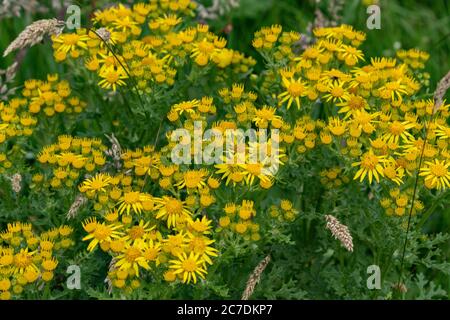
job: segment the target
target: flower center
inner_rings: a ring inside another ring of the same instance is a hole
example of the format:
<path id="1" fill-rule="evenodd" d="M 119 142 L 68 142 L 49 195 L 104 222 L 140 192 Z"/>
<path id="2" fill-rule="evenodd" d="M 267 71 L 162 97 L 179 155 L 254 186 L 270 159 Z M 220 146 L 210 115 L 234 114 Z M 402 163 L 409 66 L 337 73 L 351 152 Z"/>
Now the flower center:
<path id="1" fill-rule="evenodd" d="M 128 204 L 134 204 L 138 202 L 139 201 L 139 197 L 140 193 L 136 191 L 132 192 L 129 192 L 124 195 L 124 202 Z"/>
<path id="2" fill-rule="evenodd" d="M 448 172 L 447 168 L 443 165 L 438 163 L 439 164 L 434 164 L 430 166 L 430 171 L 437 177 L 441 177 L 446 176 Z"/>
<path id="3" fill-rule="evenodd" d="M 292 96 L 297 97 L 301 95 L 304 91 L 304 87 L 302 84 L 294 82 L 290 84 L 288 90 L 291 95 Z"/>
<path id="4" fill-rule="evenodd" d="M 400 122 L 396 121 L 392 123 L 390 128 L 390 132 L 395 135 L 400 135 L 405 129 L 405 128 Z"/>
<path id="5" fill-rule="evenodd" d="M 15 255 L 14 260 L 15 265 L 20 268 L 25 268 L 31 264 L 32 262 L 32 260 L 30 256 L 26 253 L 17 253 L 19 254 Z"/>
<path id="6" fill-rule="evenodd" d="M 99 240 L 103 240 L 110 236 L 111 232 L 112 232 L 110 228 L 106 226 L 99 224 L 96 228 L 94 233 L 94 237 Z"/>
<path id="7" fill-rule="evenodd" d="M 182 268 L 186 271 L 190 272 L 194 272 L 195 271 L 197 266 L 196 261 L 191 258 L 189 258 L 182 262 Z"/>
<path id="8" fill-rule="evenodd" d="M 145 231 L 143 227 L 141 226 L 134 226 L 129 230 L 129 234 L 130 238 L 134 240 L 137 239 L 141 238 L 144 235 Z"/>
<path id="9" fill-rule="evenodd" d="M 67 34 L 66 36 L 65 34 L 64 43 L 67 45 L 76 45 L 80 38 L 79 35 L 75 34 Z"/>
<path id="10" fill-rule="evenodd" d="M 172 199 L 168 200 L 165 206 L 168 214 L 170 215 L 177 214 L 181 214 L 182 210 L 182 202 L 177 199 Z"/>
<path id="11" fill-rule="evenodd" d="M 132 247 L 130 247 L 126 252 L 126 257 L 127 261 L 132 262 L 141 256 L 141 251 L 139 249 Z"/>
<path id="12" fill-rule="evenodd" d="M 343 88 L 339 87 L 334 87 L 331 91 L 331 95 L 335 97 L 339 97 L 343 96 L 344 92 Z"/>
<path id="13" fill-rule="evenodd" d="M 362 159 L 361 162 L 361 166 L 368 169 L 374 169 L 375 167 L 378 163 L 379 162 L 378 157 L 372 154 L 365 154 Z"/>
<path id="14" fill-rule="evenodd" d="M 94 180 L 93 182 L 92 180 L 91 187 L 92 189 L 97 190 L 101 189 L 103 186 L 103 184 L 101 180 Z"/>
<path id="15" fill-rule="evenodd" d="M 119 76 L 117 72 L 113 71 L 112 71 L 108 72 L 108 73 L 106 77 L 106 80 L 110 83 L 115 83 L 119 80 Z"/>

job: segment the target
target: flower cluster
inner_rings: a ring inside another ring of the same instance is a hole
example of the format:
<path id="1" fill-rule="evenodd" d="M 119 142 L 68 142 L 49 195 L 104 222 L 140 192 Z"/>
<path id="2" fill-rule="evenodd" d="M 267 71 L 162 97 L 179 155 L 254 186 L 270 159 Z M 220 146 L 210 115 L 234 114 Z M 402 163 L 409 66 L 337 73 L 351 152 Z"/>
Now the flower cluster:
<path id="1" fill-rule="evenodd" d="M 340 187 L 344 184 L 349 183 L 350 179 L 343 171 L 342 168 L 338 167 L 334 167 L 332 168 L 326 169 L 321 171 L 320 174 L 321 178 L 320 182 L 328 189 L 335 189 Z"/>
<path id="2" fill-rule="evenodd" d="M 71 238 L 73 230 L 70 226 L 64 225 L 39 234 L 34 232 L 30 223 L 15 222 L 8 224 L 6 229 L 0 233 L 1 240 L 0 253 L 0 300 L 8 300 L 12 298 L 19 298 L 24 290 L 36 290 L 43 283 L 50 282 L 54 277 L 55 270 L 58 265 L 58 261 L 57 257 L 65 250 L 73 246 L 74 242 Z"/>
<path id="3" fill-rule="evenodd" d="M 68 33 L 53 37 L 54 54 L 56 61 L 63 61 L 69 58 L 76 60 L 80 59 L 82 64 L 87 70 L 98 74 L 100 88 L 116 90 L 118 86 L 123 86 L 127 84 L 140 92 L 149 93 L 174 84 L 177 70 L 187 65 L 200 67 L 215 66 L 217 73 L 217 78 L 222 80 L 230 76 L 224 69 L 229 68 L 232 73 L 244 74 L 257 62 L 234 50 L 225 48 L 227 41 L 210 32 L 207 25 L 186 26 L 183 22 L 192 14 L 197 4 L 189 0 L 185 1 L 155 1 L 150 4 L 138 3 L 130 8 L 120 5 L 96 12 L 92 21 L 97 29 L 78 29 L 76 33 Z M 151 34 L 144 34 L 143 29 L 151 30 Z"/>
<path id="4" fill-rule="evenodd" d="M 297 120 L 292 135 L 285 133 L 283 141 L 288 143 L 296 138 L 305 139 L 305 144 L 291 150 L 301 153 L 317 146 L 316 139 L 339 154 L 343 162 L 351 162 L 356 169 L 354 179 L 380 182 L 381 178 L 391 184 L 403 185 L 410 178 L 418 167 L 422 152 L 425 159 L 420 175 L 424 177 L 425 187 L 432 189 L 443 189 L 448 188 L 449 177 L 448 128 L 447 121 L 449 105 L 444 103 L 437 115 L 433 116 L 433 101 L 413 98 L 420 88 L 420 84 L 416 79 L 417 71 L 428 58 L 428 54 L 416 50 L 398 51 L 399 62 L 393 58 L 371 58 L 370 63 L 363 66 L 357 65 L 365 61 L 363 53 L 358 47 L 365 38 L 364 34 L 354 30 L 349 26 L 342 25 L 338 27 L 322 28 L 313 30 L 318 41 L 298 56 L 290 55 L 278 71 L 279 87 L 273 85 L 268 94 L 277 94 L 280 114 L 286 114 L 294 103 L 306 120 Z M 315 120 L 309 119 L 311 111 L 320 108 L 325 116 Z M 259 32 L 255 36 L 255 41 L 260 41 L 261 36 Z M 269 52 L 275 57 L 276 45 Z M 289 123 L 281 127 L 289 130 Z M 342 63 L 341 69 L 335 67 Z M 307 134 L 316 129 L 316 133 Z"/>
<path id="5" fill-rule="evenodd" d="M 417 199 L 414 202 L 414 206 L 411 211 L 411 201 L 413 190 L 409 189 L 402 191 L 398 188 L 393 188 L 389 193 L 389 197 L 385 197 L 380 200 L 380 205 L 384 208 L 387 215 L 391 215 L 402 216 L 409 213 L 410 209 L 412 214 L 416 214 L 424 209 L 424 203 Z"/>
<path id="6" fill-rule="evenodd" d="M 219 226 L 223 229 L 231 230 L 233 232 L 242 236 L 246 240 L 257 241 L 261 239 L 260 232 L 260 225 L 252 220 L 256 215 L 256 210 L 254 207 L 254 202 L 250 200 L 243 200 L 240 204 L 231 203 L 227 203 L 223 209 L 225 214 L 219 220 Z"/>
<path id="7" fill-rule="evenodd" d="M 270 216 L 283 222 L 292 222 L 295 220 L 298 215 L 298 210 L 295 209 L 292 202 L 291 201 L 286 199 L 282 199 L 279 205 L 271 205 L 269 209 L 269 214 Z"/>
<path id="8" fill-rule="evenodd" d="M 106 157 L 104 153 L 107 147 L 103 145 L 100 139 L 92 138 L 83 138 L 73 137 L 69 135 L 58 136 L 58 143 L 45 146 L 38 156 L 37 160 L 42 164 L 47 164 L 53 169 L 44 176 L 40 173 L 34 175 L 32 179 L 35 183 L 47 182 L 53 188 L 60 188 L 64 186 L 69 187 L 76 185 L 76 181 L 85 174 L 97 170 L 105 165 L 106 161 Z"/>
<path id="9" fill-rule="evenodd" d="M 21 96 L 13 98 L 6 102 L 0 102 L 0 110 L 1 114 L 0 121 L 0 145 L 7 142 L 12 137 L 31 136 L 39 121 L 43 121 L 43 117 L 39 115 L 44 113 L 46 117 L 52 117 L 56 114 L 65 114 L 67 116 L 80 113 L 84 110 L 87 104 L 78 97 L 72 94 L 71 88 L 68 82 L 64 80 L 58 81 L 59 76 L 56 74 L 47 75 L 47 81 L 33 79 L 25 81 Z"/>
<path id="10" fill-rule="evenodd" d="M 274 244 L 291 242 L 287 225 L 294 225 L 301 217 L 316 218 L 323 206 L 290 199 L 285 190 L 300 187 L 295 197 L 302 195 L 307 181 L 313 181 L 333 199 L 333 206 L 344 206 L 345 201 L 335 200 L 336 191 L 361 191 L 373 201 L 373 210 L 400 218 L 411 212 L 420 213 L 427 202 L 412 201 L 414 180 L 418 176 L 417 192 L 441 194 L 450 188 L 450 151 L 449 105 L 444 102 L 437 111 L 432 100 L 423 99 L 419 92 L 427 85 L 428 74 L 422 71 L 429 54 L 414 49 L 397 51 L 396 57 L 366 57 L 360 47 L 367 35 L 346 25 L 313 29 L 315 41 L 305 49 L 296 48 L 300 34 L 275 25 L 257 31 L 252 44 L 265 60 L 265 69 L 259 73 L 252 69 L 257 61 L 227 47 L 227 41 L 192 19 L 197 3 L 189 0 L 153 0 L 128 6 L 120 4 L 95 12 L 91 28 L 52 36 L 54 59 L 71 67 L 96 94 L 86 101 L 93 101 L 106 92 L 113 108 L 101 103 L 92 107 L 74 95 L 68 82 L 50 74 L 46 80 L 27 80 L 20 96 L 0 103 L 0 174 L 14 169 L 25 188 L 7 197 L 9 205 L 26 193 L 77 199 L 67 215 L 73 223 L 36 235 L 29 224 L 11 223 L 1 235 L 0 262 L 0 298 L 19 297 L 26 285 L 37 287 L 53 278 L 58 262 L 56 252 L 73 246 L 72 228 L 82 233 L 77 244 L 90 254 L 97 250 L 102 251 L 99 262 L 109 264 L 106 281 L 113 294 L 131 294 L 150 284 L 173 283 L 165 287 L 172 288 L 181 283 L 215 285 L 203 280 L 212 272 L 221 272 L 216 263 L 229 263 L 230 251 L 245 252 L 249 247 L 262 252 Z M 333 216 L 323 213 L 333 235 L 342 241 L 349 251 L 353 251 L 353 241 L 348 228 Z M 66 118 L 79 113 L 85 121 L 78 126 L 66 124 Z M 107 136 L 112 144 L 110 149 L 99 136 L 114 126 L 117 131 Z M 22 149 L 11 138 L 22 137 L 32 141 Z M 151 135 L 155 118 L 161 121 L 156 136 Z M 67 209 L 59 198 L 57 213 Z M 99 126 L 88 127 L 91 119 Z M 302 215 L 311 209 L 311 215 Z"/>

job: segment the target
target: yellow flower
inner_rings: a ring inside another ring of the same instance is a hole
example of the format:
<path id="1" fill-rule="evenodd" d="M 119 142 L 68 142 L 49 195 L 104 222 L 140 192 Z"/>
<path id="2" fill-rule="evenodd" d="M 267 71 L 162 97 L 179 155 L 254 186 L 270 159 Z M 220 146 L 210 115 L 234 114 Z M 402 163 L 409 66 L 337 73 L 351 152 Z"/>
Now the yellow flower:
<path id="1" fill-rule="evenodd" d="M 117 261 L 115 265 L 121 270 L 125 270 L 130 271 L 131 268 L 139 278 L 139 266 L 149 271 L 150 267 L 144 256 L 144 253 L 147 248 L 147 246 L 144 241 L 137 241 L 132 244 L 127 244 L 124 249 L 122 253 L 116 257 Z"/>
<path id="2" fill-rule="evenodd" d="M 212 265 L 212 261 L 210 257 L 214 257 L 218 256 L 218 250 L 214 248 L 209 246 L 211 244 L 215 242 L 215 241 L 203 236 L 194 236 L 193 234 L 189 233 L 188 234 L 189 239 L 188 241 L 188 245 L 187 245 L 191 252 L 195 253 L 200 255 L 200 258 L 210 265 Z"/>
<path id="3" fill-rule="evenodd" d="M 127 240 L 136 241 L 140 240 L 145 239 L 147 233 L 148 233 L 156 227 L 154 226 L 148 226 L 150 225 L 150 221 L 144 222 L 144 220 L 140 220 L 138 225 L 135 225 L 131 227 L 127 230 L 127 236 L 124 237 L 123 240 Z"/>
<path id="4" fill-rule="evenodd" d="M 415 138 L 406 130 L 408 130 L 415 127 L 415 124 L 408 121 L 404 121 L 402 122 L 396 120 L 396 121 L 391 122 L 388 124 L 387 131 L 382 137 L 386 142 L 391 143 L 398 143 L 400 137 L 404 140 L 408 140 L 411 138 Z"/>
<path id="5" fill-rule="evenodd" d="M 183 178 L 182 180 L 175 185 L 176 186 L 180 189 L 184 188 L 191 189 L 198 189 L 203 187 L 206 186 L 205 180 L 208 172 L 204 169 L 200 169 L 202 170 L 189 170 L 184 173 Z"/>
<path id="6" fill-rule="evenodd" d="M 15 274 L 22 274 L 26 272 L 31 269 L 31 270 L 35 270 L 38 271 L 38 269 L 34 263 L 33 260 L 33 256 L 35 255 L 36 251 L 29 252 L 27 247 L 23 249 L 20 249 L 20 251 L 14 255 L 14 258 L 12 266 L 12 272 Z"/>
<path id="7" fill-rule="evenodd" d="M 200 258 L 200 254 L 195 254 L 191 252 L 188 257 L 184 252 L 179 255 L 177 260 L 170 260 L 171 265 L 170 266 L 171 269 L 174 269 L 173 273 L 176 275 L 181 274 L 183 283 L 190 283 L 192 280 L 195 284 L 197 281 L 197 276 L 204 279 L 207 272 L 204 267 L 204 260 Z"/>
<path id="8" fill-rule="evenodd" d="M 378 183 L 379 181 L 379 175 L 384 176 L 383 168 L 382 164 L 386 161 L 385 156 L 378 156 L 374 154 L 372 149 L 362 155 L 360 161 L 352 164 L 352 166 L 358 166 L 361 168 L 357 172 L 354 177 L 355 180 L 360 178 L 361 183 L 368 174 L 369 183 L 372 183 L 373 176 Z"/>
<path id="9" fill-rule="evenodd" d="M 65 53 L 67 53 L 70 51 L 75 51 L 79 49 L 79 48 L 83 49 L 87 49 L 87 47 L 86 42 L 90 39 L 88 38 L 90 37 L 85 34 L 71 33 L 73 34 L 62 34 L 56 37 L 53 37 L 53 41 L 57 46 L 57 51 L 61 51 Z"/>
<path id="10" fill-rule="evenodd" d="M 195 220 L 191 220 L 189 223 L 189 225 L 193 232 L 196 232 L 204 234 L 208 234 L 212 233 L 210 232 L 212 220 L 209 220 L 205 215 L 201 218 L 202 219 L 198 218 L 194 221 Z"/>
<path id="11" fill-rule="evenodd" d="M 123 86 L 126 84 L 123 80 L 128 78 L 128 76 L 123 68 L 116 68 L 113 66 L 107 68 L 103 68 L 99 71 L 99 75 L 102 79 L 98 83 L 101 88 L 108 89 L 112 88 L 113 91 L 116 91 L 117 86 Z"/>
<path id="12" fill-rule="evenodd" d="M 344 101 L 349 99 L 349 94 L 345 88 L 344 90 L 344 82 L 341 82 L 337 81 L 328 85 L 327 92 L 329 92 L 325 95 L 324 96 L 324 100 L 325 98 L 326 102 L 333 101 L 333 102 L 338 101 L 341 103 Z"/>
<path id="13" fill-rule="evenodd" d="M 358 61 L 359 60 L 363 60 L 364 62 L 364 56 L 361 50 L 359 50 L 354 47 L 343 44 L 342 44 L 338 50 L 342 55 L 347 65 L 351 66 L 355 65 Z"/>
<path id="14" fill-rule="evenodd" d="M 111 182 L 111 178 L 109 175 L 101 173 L 97 173 L 93 178 L 85 180 L 80 187 L 80 191 L 84 192 L 91 191 L 97 192 L 98 191 L 106 192 L 105 187 L 109 186 Z"/>
<path id="15" fill-rule="evenodd" d="M 279 94 L 278 98 L 281 99 L 280 104 L 282 104 L 288 100 L 287 108 L 289 109 L 294 100 L 298 108 L 300 108 L 300 98 L 306 96 L 307 96 L 308 90 L 306 83 L 298 79 L 296 80 L 293 78 L 288 79 L 284 77 L 282 79 L 282 83 L 286 90 L 284 93 Z"/>
<path id="16" fill-rule="evenodd" d="M 96 223 L 94 227 L 92 228 L 89 227 L 91 222 L 88 219 L 88 223 L 83 225 L 84 229 L 90 234 L 81 239 L 84 241 L 91 240 L 88 246 L 88 251 L 92 251 L 96 248 L 97 244 L 105 242 L 109 242 L 122 236 L 123 234 L 122 232 L 117 230 L 122 228 L 122 224 L 111 224 L 107 225 L 103 222 L 104 223 Z"/>
<path id="17" fill-rule="evenodd" d="M 129 214 L 132 209 L 135 213 L 140 214 L 144 208 L 144 203 L 145 203 L 153 199 L 150 195 L 136 191 L 130 191 L 125 193 L 120 199 L 118 203 L 119 208 L 118 209 L 119 214 L 127 213 L 125 214 Z"/>
<path id="18" fill-rule="evenodd" d="M 425 167 L 421 168 L 420 172 L 420 176 L 424 176 L 425 182 L 429 184 L 432 188 L 443 189 L 450 188 L 450 174 L 449 170 L 450 162 L 446 160 L 438 161 L 440 160 L 435 159 L 434 162 L 430 161 L 425 161 Z"/>
<path id="19" fill-rule="evenodd" d="M 155 205 L 155 210 L 159 210 L 156 215 L 156 219 L 160 219 L 167 220 L 167 225 L 169 228 L 173 226 L 173 227 L 177 227 L 177 220 L 184 218 L 190 218 L 192 214 L 189 210 L 185 207 L 184 202 L 176 198 L 168 196 L 164 196 L 161 198 L 155 199 L 156 207 Z"/>
<path id="20" fill-rule="evenodd" d="M 57 267 L 58 263 L 58 262 L 55 258 L 51 258 L 53 259 L 43 260 L 41 264 L 43 268 L 47 271 L 52 271 Z"/>

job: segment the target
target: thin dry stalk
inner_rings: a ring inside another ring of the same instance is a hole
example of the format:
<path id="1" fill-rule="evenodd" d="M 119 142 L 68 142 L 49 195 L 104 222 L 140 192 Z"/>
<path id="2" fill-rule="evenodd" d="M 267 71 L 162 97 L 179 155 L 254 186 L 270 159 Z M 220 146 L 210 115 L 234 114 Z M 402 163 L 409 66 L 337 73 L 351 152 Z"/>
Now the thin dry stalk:
<path id="1" fill-rule="evenodd" d="M 15 193 L 19 193 L 21 191 L 22 187 L 22 177 L 20 173 L 15 173 L 11 178 L 11 183 L 12 189 Z"/>
<path id="2" fill-rule="evenodd" d="M 40 3 L 36 0 L 0 0 L 0 21 L 2 18 L 19 17 L 25 12 L 29 14 L 33 14 L 38 12 L 43 13 L 48 12 L 48 8 Z"/>
<path id="3" fill-rule="evenodd" d="M 62 31 L 65 25 L 65 22 L 52 18 L 54 19 L 44 19 L 33 22 L 33 23 L 25 28 L 13 42 L 12 41 L 3 54 L 4 57 L 13 51 L 33 46 L 39 43 L 43 40 L 45 36 L 55 35 L 59 35 Z"/>
<path id="4" fill-rule="evenodd" d="M 5 70 L 0 69 L 0 100 L 6 101 L 8 100 L 10 96 L 14 95 L 15 92 L 17 88 L 15 87 L 11 87 L 14 81 L 18 67 L 18 64 L 19 63 L 15 62 Z"/>
<path id="5" fill-rule="evenodd" d="M 87 198 L 84 195 L 78 194 L 71 206 L 66 216 L 66 219 L 73 219 L 77 214 L 80 208 L 87 202 Z"/>
<path id="6" fill-rule="evenodd" d="M 434 103 L 433 114 L 435 114 L 443 104 L 443 98 L 447 91 L 450 87 L 450 70 L 439 82 L 436 90 L 434 96 Z"/>
<path id="7" fill-rule="evenodd" d="M 96 33 L 104 42 L 109 43 L 111 36 L 111 34 L 109 30 L 103 27 L 96 30 Z"/>
<path id="8" fill-rule="evenodd" d="M 252 274 L 250 276 L 247 282 L 246 287 L 243 293 L 241 300 L 248 300 L 253 293 L 255 288 L 257 284 L 260 280 L 262 274 L 270 261 L 271 260 L 270 255 L 267 255 L 257 266 L 254 270 Z"/>
<path id="9" fill-rule="evenodd" d="M 229 12 L 233 9 L 239 7 L 240 3 L 240 0 L 213 0 L 211 7 L 204 7 L 201 3 L 197 2 L 198 17 L 203 21 L 208 20 L 215 20 Z"/>
<path id="10" fill-rule="evenodd" d="M 325 215 L 325 218 L 327 222 L 326 227 L 326 228 L 330 230 L 335 239 L 338 239 L 341 243 L 348 251 L 353 252 L 353 244 L 352 237 L 349 230 L 347 226 L 340 223 L 338 219 L 331 215 Z"/>
<path id="11" fill-rule="evenodd" d="M 114 258 L 112 258 L 110 262 L 108 270 L 108 274 L 104 281 L 105 282 L 107 286 L 107 290 L 108 294 L 112 295 L 113 285 L 111 280 L 109 277 L 109 273 L 117 269 L 115 265 L 116 263 L 116 259 Z"/>
<path id="12" fill-rule="evenodd" d="M 121 157 L 122 153 L 122 149 L 119 142 L 112 132 L 111 136 L 105 135 L 107 137 L 111 144 L 111 148 L 105 151 L 105 154 L 112 158 L 112 164 L 115 168 L 116 170 L 120 170 L 122 166 L 122 159 Z M 107 165 L 102 169 L 102 170 L 106 171 L 111 166 Z"/>

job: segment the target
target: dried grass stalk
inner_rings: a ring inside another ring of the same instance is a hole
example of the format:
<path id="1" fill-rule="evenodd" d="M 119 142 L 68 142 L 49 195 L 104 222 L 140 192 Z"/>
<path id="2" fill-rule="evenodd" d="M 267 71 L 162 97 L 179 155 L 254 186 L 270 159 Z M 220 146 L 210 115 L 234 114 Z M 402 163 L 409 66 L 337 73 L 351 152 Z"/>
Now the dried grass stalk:
<path id="1" fill-rule="evenodd" d="M 22 14 L 22 10 L 27 13 L 32 14 L 39 12 L 44 13 L 48 12 L 48 8 L 44 5 L 40 4 L 38 0 L 0 0 L 0 19 L 5 18 L 16 17 L 20 17 Z"/>
<path id="2" fill-rule="evenodd" d="M 406 293 L 408 290 L 405 284 L 403 283 L 396 283 L 392 285 L 392 287 L 393 289 L 402 293 Z"/>
<path id="3" fill-rule="evenodd" d="M 21 191 L 22 187 L 21 182 L 22 184 L 22 177 L 20 173 L 15 173 L 11 178 L 11 183 L 12 189 L 15 193 L 19 193 Z"/>
<path id="4" fill-rule="evenodd" d="M 118 268 L 116 268 L 116 264 L 117 260 L 114 258 L 112 258 L 109 265 L 108 270 L 108 274 L 104 281 L 107 286 L 107 290 L 108 294 L 112 295 L 113 286 L 112 281 L 109 277 L 109 273 L 114 271 Z"/>
<path id="5" fill-rule="evenodd" d="M 202 20 L 215 20 L 229 12 L 235 8 L 240 7 L 240 0 L 213 0 L 211 7 L 206 7 L 197 1 L 197 5 L 198 17 Z"/>
<path id="6" fill-rule="evenodd" d="M 434 103 L 433 114 L 435 114 L 443 104 L 443 98 L 447 91 L 450 87 L 450 70 L 439 82 L 436 90 L 434 96 Z"/>
<path id="7" fill-rule="evenodd" d="M 325 218 L 327 222 L 326 227 L 326 228 L 330 230 L 335 239 L 338 239 L 347 250 L 351 252 L 353 251 L 353 244 L 352 237 L 349 230 L 347 226 L 340 223 L 338 219 L 331 215 L 325 215 Z"/>
<path id="8" fill-rule="evenodd" d="M 10 96 L 14 95 L 15 92 L 17 88 L 15 87 L 11 87 L 12 84 L 16 75 L 18 64 L 19 63 L 15 62 L 5 70 L 0 69 L 0 100 L 6 101 L 8 100 Z"/>
<path id="9" fill-rule="evenodd" d="M 75 217 L 77 214 L 80 208 L 87 202 L 87 198 L 84 195 L 78 194 L 71 206 L 66 216 L 67 219 L 71 219 Z"/>
<path id="10" fill-rule="evenodd" d="M 111 34 L 109 30 L 103 27 L 98 29 L 95 32 L 104 42 L 109 43 L 111 36 Z"/>
<path id="11" fill-rule="evenodd" d="M 113 165 L 114 166 L 116 170 L 120 170 L 122 166 L 122 149 L 119 142 L 112 132 L 111 136 L 105 135 L 107 137 L 111 144 L 111 148 L 105 151 L 105 154 L 112 158 L 112 163 L 110 164 L 105 165 L 105 167 L 101 170 L 106 171 L 111 167 L 109 166 Z"/>
<path id="12" fill-rule="evenodd" d="M 34 22 L 30 25 L 26 27 L 12 43 L 8 46 L 3 55 L 4 57 L 11 53 L 12 51 L 34 46 L 35 45 L 43 40 L 45 36 L 50 35 L 59 35 L 62 31 L 65 25 L 65 22 L 54 18 L 52 19 L 47 19 L 39 20 Z"/>
<path id="13" fill-rule="evenodd" d="M 246 287 L 244 291 L 241 299 L 244 300 L 248 300 L 253 293 L 256 285 L 260 280 L 260 278 L 265 269 L 270 261 L 271 260 L 270 255 L 268 255 L 259 263 L 250 276 L 247 282 Z"/>

